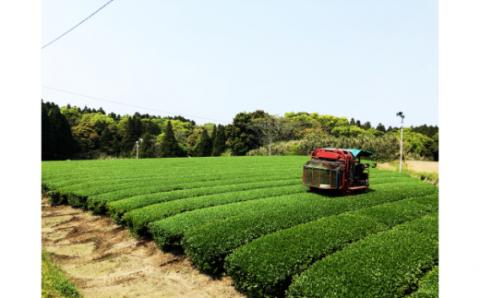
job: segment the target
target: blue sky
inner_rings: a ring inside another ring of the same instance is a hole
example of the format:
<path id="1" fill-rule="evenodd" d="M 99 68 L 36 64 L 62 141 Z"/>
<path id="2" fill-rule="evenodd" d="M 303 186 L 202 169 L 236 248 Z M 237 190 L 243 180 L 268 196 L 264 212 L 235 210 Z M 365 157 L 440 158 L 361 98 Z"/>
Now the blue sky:
<path id="1" fill-rule="evenodd" d="M 262 109 L 277 116 L 289 111 L 302 111 L 351 117 L 376 124 L 398 125 L 397 111 L 404 110 L 406 125 L 438 124 L 437 0 L 383 0 L 277 1 L 257 0 L 229 1 L 145 0 L 137 1 L 117 0 L 66 36 L 42 51 L 42 85 L 67 90 L 96 97 L 151 108 L 147 110 L 82 97 L 44 88 L 42 98 L 62 105 L 68 103 L 81 106 L 102 107 L 108 112 L 125 113 L 139 112 L 163 115 L 181 114 L 198 122 L 229 123 L 237 112 Z M 69 28 L 103 4 L 107 0 L 85 0 L 79 1 L 43 0 L 43 45 Z"/>

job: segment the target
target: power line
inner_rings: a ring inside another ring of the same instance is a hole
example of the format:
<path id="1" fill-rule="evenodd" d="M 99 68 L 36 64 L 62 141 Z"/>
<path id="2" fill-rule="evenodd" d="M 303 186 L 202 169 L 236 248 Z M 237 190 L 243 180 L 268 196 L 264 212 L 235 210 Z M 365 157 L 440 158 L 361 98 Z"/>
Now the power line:
<path id="1" fill-rule="evenodd" d="M 43 49 L 49 46 L 63 37 L 75 29 L 86 21 L 92 17 L 108 5 L 114 1 L 115 0 L 110 0 L 100 7 L 95 11 L 82 20 L 71 28 L 60 35 L 49 42 L 42 46 L 42 50 Z"/>
<path id="2" fill-rule="evenodd" d="M 167 114 L 174 115 L 177 113 L 172 113 L 168 111 L 162 110 L 155 108 L 129 104 L 124 102 L 108 99 L 92 96 L 72 91 L 42 85 L 43 88 L 60 92 L 81 97 L 87 98 L 96 101 L 101 101 L 119 105 L 124 106 L 131 107 L 144 110 L 157 112 Z M 182 114 L 188 117 L 200 119 L 222 123 L 223 121 L 216 119 L 186 114 Z"/>

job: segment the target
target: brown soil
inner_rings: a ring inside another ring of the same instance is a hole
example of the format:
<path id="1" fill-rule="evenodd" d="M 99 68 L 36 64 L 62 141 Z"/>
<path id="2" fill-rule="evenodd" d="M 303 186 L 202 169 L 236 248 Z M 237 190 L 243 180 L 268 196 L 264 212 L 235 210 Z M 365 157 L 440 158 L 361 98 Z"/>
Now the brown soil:
<path id="1" fill-rule="evenodd" d="M 110 218 L 96 216 L 84 211 L 66 206 L 50 207 L 45 198 L 42 202 L 42 237 L 43 249 L 50 253 L 53 259 L 66 273 L 85 297 L 244 297 L 233 288 L 231 278 L 213 279 L 195 269 L 185 256 L 179 256 L 163 252 L 150 241 L 139 241 L 132 237 L 128 231 L 117 225 Z"/>

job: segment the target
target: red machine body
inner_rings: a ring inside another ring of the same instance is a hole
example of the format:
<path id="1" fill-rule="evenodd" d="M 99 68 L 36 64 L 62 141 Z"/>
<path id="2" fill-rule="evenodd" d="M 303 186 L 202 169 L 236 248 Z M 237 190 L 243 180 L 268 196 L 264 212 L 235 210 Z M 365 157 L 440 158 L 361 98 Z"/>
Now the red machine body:
<path id="1" fill-rule="evenodd" d="M 334 190 L 342 192 L 347 192 L 368 189 L 369 185 L 368 180 L 368 164 L 363 164 L 359 161 L 361 156 L 370 156 L 370 152 L 357 149 L 327 148 L 318 148 L 311 152 L 311 159 L 304 165 L 303 178 L 303 183 L 313 189 L 323 189 Z"/>

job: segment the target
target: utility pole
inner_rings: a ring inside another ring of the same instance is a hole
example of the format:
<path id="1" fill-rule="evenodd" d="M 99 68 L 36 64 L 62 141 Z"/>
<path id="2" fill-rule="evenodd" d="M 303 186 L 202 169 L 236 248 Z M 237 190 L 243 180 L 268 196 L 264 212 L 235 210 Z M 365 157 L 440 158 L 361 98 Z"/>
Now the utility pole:
<path id="1" fill-rule="evenodd" d="M 404 116 L 403 112 L 399 111 L 396 115 L 400 117 L 401 119 L 400 136 L 400 155 L 399 166 L 399 170 L 400 174 L 402 172 L 403 154 L 403 126 Z"/>
<path id="2" fill-rule="evenodd" d="M 136 159 L 140 158 L 139 157 L 139 148 L 140 144 L 144 141 L 143 140 L 142 138 L 138 138 L 140 139 L 135 142 L 136 155 Z"/>

